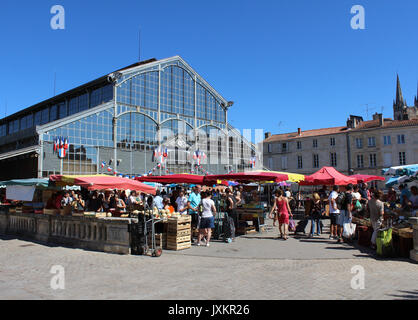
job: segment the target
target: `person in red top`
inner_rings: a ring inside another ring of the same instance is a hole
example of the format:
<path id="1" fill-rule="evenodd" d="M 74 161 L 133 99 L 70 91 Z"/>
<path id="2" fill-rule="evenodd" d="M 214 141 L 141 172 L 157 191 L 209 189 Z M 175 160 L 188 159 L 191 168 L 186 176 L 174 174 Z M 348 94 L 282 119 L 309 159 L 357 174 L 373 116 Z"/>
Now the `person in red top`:
<path id="1" fill-rule="evenodd" d="M 289 214 L 292 218 L 293 217 L 289 204 L 288 199 L 283 195 L 283 191 L 279 189 L 280 190 L 276 190 L 275 194 L 276 196 L 274 204 L 270 212 L 271 217 L 276 207 L 277 209 L 279 225 L 280 238 L 283 238 L 284 240 L 288 240 L 288 236 Z"/>

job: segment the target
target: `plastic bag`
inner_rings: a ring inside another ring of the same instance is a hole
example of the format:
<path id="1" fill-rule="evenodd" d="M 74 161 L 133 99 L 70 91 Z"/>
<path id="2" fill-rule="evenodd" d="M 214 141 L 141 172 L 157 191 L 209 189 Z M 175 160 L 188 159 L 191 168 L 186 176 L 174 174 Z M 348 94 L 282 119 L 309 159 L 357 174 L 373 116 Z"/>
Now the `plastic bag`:
<path id="1" fill-rule="evenodd" d="M 351 238 L 354 234 L 356 229 L 356 225 L 350 222 L 348 223 L 344 223 L 343 228 L 343 237 L 346 238 Z"/>
<path id="2" fill-rule="evenodd" d="M 296 231 L 296 225 L 293 219 L 294 218 L 290 218 L 289 223 L 289 230 L 293 232 Z"/>
<path id="3" fill-rule="evenodd" d="M 376 240 L 376 254 L 382 257 L 390 257 L 394 256 L 394 250 L 392 242 L 392 228 L 388 228 L 390 229 L 384 229 L 378 230 Z"/>

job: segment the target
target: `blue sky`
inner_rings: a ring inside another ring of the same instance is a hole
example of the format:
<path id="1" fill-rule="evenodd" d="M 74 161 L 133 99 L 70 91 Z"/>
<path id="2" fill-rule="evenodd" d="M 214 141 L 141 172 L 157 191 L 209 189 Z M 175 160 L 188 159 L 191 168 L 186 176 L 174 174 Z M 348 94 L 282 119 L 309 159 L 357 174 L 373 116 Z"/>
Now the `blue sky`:
<path id="1" fill-rule="evenodd" d="M 4 117 L 6 101 L 8 115 L 53 96 L 54 71 L 57 73 L 57 94 L 65 91 L 137 61 L 138 57 L 138 29 L 141 28 L 142 41 L 141 60 L 154 57 L 158 59 L 180 55 L 222 95 L 235 103 L 229 114 L 230 122 L 237 128 L 259 128 L 276 133 L 325 127 L 344 125 L 349 114 L 366 116 L 366 105 L 369 104 L 369 115 L 383 109 L 384 117 L 392 117 L 392 101 L 395 97 L 396 73 L 400 76 L 404 96 L 411 105 L 417 92 L 418 72 L 418 0 L 337 1 L 333 0 L 274 0 L 264 1 L 228 0 L 194 1 L 190 0 L 166 1 L 98 1 L 94 0 L 16 1 L 2 0 L 0 6 L 1 64 L 2 76 L 0 80 L 0 116 Z M 366 30 L 354 30 L 350 28 L 351 7 L 357 3 L 365 7 Z M 66 30 L 51 30 L 51 7 L 56 4 L 64 6 L 66 13 Z"/>

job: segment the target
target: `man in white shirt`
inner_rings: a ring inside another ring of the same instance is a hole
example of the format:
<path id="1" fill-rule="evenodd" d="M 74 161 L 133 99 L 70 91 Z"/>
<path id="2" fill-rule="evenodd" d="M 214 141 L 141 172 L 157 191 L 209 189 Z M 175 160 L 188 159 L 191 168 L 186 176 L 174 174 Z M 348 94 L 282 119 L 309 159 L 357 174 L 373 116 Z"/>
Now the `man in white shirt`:
<path id="1" fill-rule="evenodd" d="M 187 211 L 186 211 L 188 207 L 187 206 L 188 199 L 187 198 L 184 194 L 184 191 L 182 190 L 180 190 L 179 195 L 176 200 L 177 206 L 177 212 L 182 213 L 182 215 L 185 211 L 187 214 Z"/>
<path id="2" fill-rule="evenodd" d="M 290 190 L 288 188 L 284 189 L 286 190 L 285 193 L 286 198 L 290 199 L 292 195 L 291 194 Z"/>
<path id="3" fill-rule="evenodd" d="M 337 223 L 337 219 L 340 214 L 340 211 L 337 206 L 336 200 L 338 196 L 339 192 L 339 186 L 333 186 L 333 190 L 330 194 L 328 199 L 329 203 L 330 217 L 331 222 L 330 229 L 330 239 L 335 239 L 338 237 L 337 234 L 338 227 Z"/>

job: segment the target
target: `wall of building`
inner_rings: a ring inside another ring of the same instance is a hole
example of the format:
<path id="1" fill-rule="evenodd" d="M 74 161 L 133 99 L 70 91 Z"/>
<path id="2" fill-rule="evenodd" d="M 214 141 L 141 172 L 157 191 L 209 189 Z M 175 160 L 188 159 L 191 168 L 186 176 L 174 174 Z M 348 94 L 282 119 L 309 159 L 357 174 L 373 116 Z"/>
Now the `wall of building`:
<path id="1" fill-rule="evenodd" d="M 331 166 L 330 153 L 336 153 L 337 157 L 337 162 L 336 169 L 342 172 L 348 172 L 347 150 L 346 135 L 342 134 L 327 135 L 314 137 L 303 137 L 303 133 L 299 139 L 285 140 L 271 143 L 272 147 L 272 152 L 268 152 L 268 143 L 264 143 L 264 166 L 272 170 L 280 171 L 284 170 L 297 173 L 306 174 L 310 174 L 316 171 L 323 166 Z M 314 154 L 318 154 L 319 164 L 317 168 L 314 167 L 313 156 Z M 282 144 L 287 142 L 289 147 L 287 152 L 283 152 L 281 148 Z M 282 159 L 283 157 L 287 158 L 287 166 L 286 168 L 282 166 Z M 298 156 L 302 157 L 302 168 L 298 168 Z M 330 138 L 335 138 L 335 145 L 331 147 L 330 142 Z M 313 147 L 313 140 L 317 139 L 317 147 Z M 297 142 L 301 141 L 301 149 L 297 149 Z M 269 166 L 270 157 L 272 159 L 273 167 Z"/>

